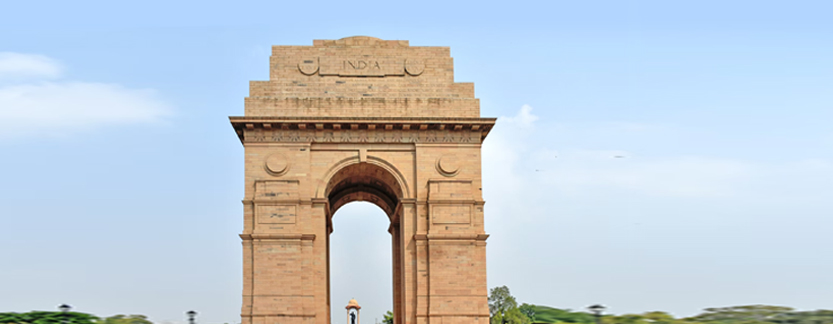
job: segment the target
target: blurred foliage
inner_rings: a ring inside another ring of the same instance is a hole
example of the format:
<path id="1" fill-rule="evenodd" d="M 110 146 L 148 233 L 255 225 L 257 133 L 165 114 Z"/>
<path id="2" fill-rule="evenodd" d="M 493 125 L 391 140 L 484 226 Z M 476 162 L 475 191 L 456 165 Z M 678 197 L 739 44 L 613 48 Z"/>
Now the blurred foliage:
<path id="1" fill-rule="evenodd" d="M 655 311 L 638 314 L 625 314 L 619 315 L 607 314 L 600 316 L 599 321 L 603 324 L 833 324 L 833 310 L 797 311 L 791 307 L 764 305 L 744 305 L 738 306 L 707 308 L 699 315 L 683 318 L 676 318 L 667 312 Z M 596 324 L 596 318 L 592 313 L 524 303 L 518 306 L 515 297 L 511 295 L 508 286 L 491 288 L 488 300 L 491 319 L 491 324 L 528 324 L 532 323 L 547 324 L 567 323 L 586 324 Z"/>
<path id="2" fill-rule="evenodd" d="M 833 310 L 796 311 L 790 307 L 762 305 L 729 306 L 728 307 L 708 308 L 698 315 L 685 318 L 676 318 L 670 314 L 664 312 L 656 311 L 639 314 L 603 315 L 600 319 L 601 324 L 833 324 Z M 595 317 L 587 312 L 577 312 L 566 309 L 560 309 L 537 305 L 529 305 L 533 308 L 535 323 L 570 323 L 595 324 Z"/>
<path id="3" fill-rule="evenodd" d="M 94 324 L 99 322 L 99 318 L 89 314 L 74 312 L 61 312 L 39 311 L 34 311 L 26 313 L 0 313 L 0 323 L 15 323 L 38 324 Z"/>
<path id="4" fill-rule="evenodd" d="M 524 303 L 518 307 L 521 313 L 528 317 L 532 322 L 535 322 L 536 318 L 536 310 L 534 305 Z"/>
<path id="5" fill-rule="evenodd" d="M 33 311 L 26 313 L 0 313 L 0 324 L 100 324 L 154 324 L 143 315 L 117 315 L 105 318 L 100 318 L 90 314 L 75 312 L 65 312 Z"/>
<path id="6" fill-rule="evenodd" d="M 117 315 L 105 318 L 104 320 L 99 323 L 103 324 L 153 324 L 151 321 L 147 320 L 147 317 L 143 315 Z"/>
<path id="7" fill-rule="evenodd" d="M 388 324 L 393 324 L 394 318 L 393 319 L 393 314 L 391 311 L 387 311 L 383 316 L 383 323 Z"/>

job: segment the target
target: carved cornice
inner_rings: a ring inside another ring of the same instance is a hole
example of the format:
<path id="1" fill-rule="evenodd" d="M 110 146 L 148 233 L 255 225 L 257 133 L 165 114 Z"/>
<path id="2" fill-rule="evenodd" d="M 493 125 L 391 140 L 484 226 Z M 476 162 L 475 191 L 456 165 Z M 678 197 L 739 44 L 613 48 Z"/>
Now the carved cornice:
<path id="1" fill-rule="evenodd" d="M 453 143 L 481 143 L 495 124 L 496 118 L 414 118 L 408 117 L 386 118 L 315 117 L 230 117 L 231 122 L 241 142 L 248 143 L 279 142 L 284 143 Z"/>

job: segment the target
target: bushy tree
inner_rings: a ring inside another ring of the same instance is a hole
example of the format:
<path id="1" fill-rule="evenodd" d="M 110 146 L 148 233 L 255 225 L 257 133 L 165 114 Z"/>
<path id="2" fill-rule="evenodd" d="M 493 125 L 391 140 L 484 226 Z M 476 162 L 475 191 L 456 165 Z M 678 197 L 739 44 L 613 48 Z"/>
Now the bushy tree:
<path id="1" fill-rule="evenodd" d="M 517 303 L 515 299 L 511 294 L 508 287 L 504 286 L 501 286 L 490 289 L 490 294 L 488 298 L 489 305 L 489 309 L 491 317 L 502 314 L 510 310 L 518 307 Z"/>
<path id="2" fill-rule="evenodd" d="M 387 311 L 383 316 L 383 323 L 388 324 L 393 324 L 394 319 L 393 314 L 391 311 Z"/>
<path id="3" fill-rule="evenodd" d="M 490 294 L 488 298 L 490 315 L 491 315 L 491 324 L 501 324 L 505 323 L 510 324 L 527 324 L 531 323 L 530 318 L 525 315 L 518 307 L 517 301 L 511 294 L 508 287 L 504 286 L 500 287 L 496 287 L 490 290 Z"/>

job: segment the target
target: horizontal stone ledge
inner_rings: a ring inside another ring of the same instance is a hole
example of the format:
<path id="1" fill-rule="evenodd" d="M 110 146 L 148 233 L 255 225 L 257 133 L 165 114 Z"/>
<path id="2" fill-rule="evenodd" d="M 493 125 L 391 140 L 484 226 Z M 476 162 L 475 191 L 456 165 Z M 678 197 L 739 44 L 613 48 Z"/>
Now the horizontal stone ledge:
<path id="1" fill-rule="evenodd" d="M 429 199 L 421 202 L 427 203 L 429 205 L 469 205 L 484 206 L 486 201 L 480 200 L 474 200 L 470 198 L 432 198 L 434 199 L 429 198 Z"/>
<path id="2" fill-rule="evenodd" d="M 307 117 L 233 116 L 229 118 L 232 125 L 241 141 L 245 141 L 247 133 L 254 132 L 261 134 L 280 134 L 284 131 L 296 131 L 317 133 L 326 131 L 337 132 L 359 132 L 371 134 L 380 134 L 375 132 L 405 131 L 407 135 L 413 132 L 420 134 L 431 132 L 441 134 L 460 134 L 464 132 L 479 134 L 480 141 L 484 140 L 496 122 L 496 118 L 463 118 L 435 117 Z M 296 134 L 285 140 L 290 142 L 301 141 Z M 344 138 L 331 138 L 323 137 L 324 141 L 340 141 Z M 305 141 L 316 141 L 307 136 L 303 136 Z M 443 142 L 445 138 L 436 137 L 436 142 Z M 433 142 L 426 139 L 426 141 L 413 140 L 409 142 Z"/>
<path id="3" fill-rule="evenodd" d="M 488 295 L 472 294 L 457 295 L 437 294 L 418 294 L 417 297 L 467 297 L 488 298 Z"/>
<path id="4" fill-rule="evenodd" d="M 316 315 L 315 312 L 311 314 L 241 314 L 242 317 L 309 317 L 313 318 L 317 316 Z"/>
<path id="5" fill-rule="evenodd" d="M 414 237 L 415 240 L 458 240 L 481 241 L 485 241 L 489 236 L 489 234 L 441 234 L 434 233 L 430 234 L 415 234 Z"/>
<path id="6" fill-rule="evenodd" d="M 264 120 L 252 119 L 248 117 L 244 119 L 237 119 L 231 116 L 230 121 L 236 130 L 249 130 L 260 129 L 268 131 L 289 130 L 329 130 L 336 131 L 359 130 L 382 131 L 398 130 L 417 131 L 433 130 L 456 131 L 477 131 L 486 132 L 494 126 L 496 119 L 456 120 L 428 120 L 424 119 L 402 120 L 391 119 L 369 120 L 349 120 L 287 119 L 275 119 L 271 117 Z"/>
<path id="7" fill-rule="evenodd" d="M 255 295 L 249 294 L 244 294 L 241 296 L 246 297 L 284 297 L 305 298 L 313 298 L 316 296 L 312 295 L 290 295 L 270 294 L 253 294 Z"/>
<path id="8" fill-rule="evenodd" d="M 262 233 L 258 233 L 256 234 L 240 234 L 241 239 L 246 240 L 314 240 L 316 236 L 315 234 L 288 234 L 276 233 L 272 234 Z"/>
<path id="9" fill-rule="evenodd" d="M 250 101 L 292 102 L 301 105 L 351 105 L 369 103 L 388 103 L 420 105 L 451 103 L 463 101 L 479 101 L 479 98 L 467 97 L 461 97 L 459 93 L 450 92 L 442 97 L 432 97 L 420 96 L 419 91 L 412 96 L 387 96 L 397 92 L 386 92 L 383 90 L 375 94 L 366 92 L 362 93 L 361 92 L 343 93 L 346 95 L 340 95 L 336 93 L 320 96 L 310 96 L 310 94 L 322 94 L 316 90 L 312 92 L 301 96 L 284 95 L 272 96 L 257 95 L 245 97 L 244 101 Z M 324 83 L 304 83 L 313 86 L 319 86 L 324 85 Z M 278 85 L 281 87 L 286 86 L 291 84 Z M 363 96 L 363 94 L 370 94 L 370 96 Z M 290 88 L 295 88 L 293 84 Z M 326 84 L 332 84 L 327 81 Z M 268 90 L 263 88 L 259 88 L 263 90 Z"/>
<path id="10" fill-rule="evenodd" d="M 241 201 L 244 205 L 250 206 L 248 205 L 266 205 L 287 204 L 302 204 L 309 205 L 313 203 L 308 199 L 265 199 L 261 198 L 259 199 L 245 199 Z"/>
<path id="11" fill-rule="evenodd" d="M 231 122 L 243 122 L 247 121 L 256 122 L 262 122 L 303 121 L 341 122 L 345 123 L 356 122 L 384 122 L 388 121 L 395 122 L 466 122 L 472 123 L 475 122 L 494 122 L 498 118 L 480 117 L 434 117 L 430 116 L 420 117 L 361 117 L 339 116 L 251 116 L 229 116 Z"/>

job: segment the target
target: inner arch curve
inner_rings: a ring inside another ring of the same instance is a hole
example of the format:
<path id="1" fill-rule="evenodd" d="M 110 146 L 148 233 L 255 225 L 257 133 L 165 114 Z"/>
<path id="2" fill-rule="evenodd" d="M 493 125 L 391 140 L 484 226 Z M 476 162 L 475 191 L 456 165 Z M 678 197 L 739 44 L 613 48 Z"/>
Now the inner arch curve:
<path id="1" fill-rule="evenodd" d="M 392 219 L 399 201 L 403 196 L 403 187 L 395 175 L 381 166 L 374 163 L 362 162 L 348 165 L 335 172 L 329 179 L 325 188 L 324 195 L 328 200 L 330 208 L 330 216 L 342 206 L 352 201 L 364 201 L 372 203 L 378 206 Z"/>

